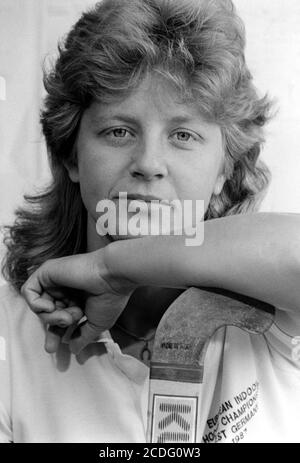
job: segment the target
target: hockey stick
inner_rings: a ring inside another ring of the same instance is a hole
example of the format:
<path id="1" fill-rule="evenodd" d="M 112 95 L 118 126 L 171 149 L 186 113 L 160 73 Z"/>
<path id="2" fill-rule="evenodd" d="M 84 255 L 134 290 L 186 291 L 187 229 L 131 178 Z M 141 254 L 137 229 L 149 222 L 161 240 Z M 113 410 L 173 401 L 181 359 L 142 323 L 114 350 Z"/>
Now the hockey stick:
<path id="1" fill-rule="evenodd" d="M 192 287 L 187 290 L 176 299 L 166 311 L 159 324 L 156 332 L 150 369 L 150 378 L 148 411 L 147 442 L 160 443 L 176 442 L 189 443 L 201 442 L 202 437 L 198 424 L 201 408 L 201 391 L 203 379 L 205 354 L 211 337 L 219 328 L 228 325 L 234 325 L 250 333 L 261 334 L 268 330 L 273 322 L 274 308 L 266 303 L 234 293 L 215 289 L 200 289 Z"/>

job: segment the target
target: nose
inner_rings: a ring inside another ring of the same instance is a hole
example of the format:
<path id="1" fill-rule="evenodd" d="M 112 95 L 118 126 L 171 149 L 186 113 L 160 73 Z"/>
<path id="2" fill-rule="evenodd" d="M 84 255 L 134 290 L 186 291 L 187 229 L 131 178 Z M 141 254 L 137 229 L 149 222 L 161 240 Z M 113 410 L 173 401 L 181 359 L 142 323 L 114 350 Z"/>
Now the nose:
<path id="1" fill-rule="evenodd" d="M 132 176 L 138 179 L 149 181 L 155 179 L 161 179 L 165 177 L 168 173 L 167 165 L 163 147 L 160 142 L 154 142 L 153 139 L 148 141 L 144 142 L 142 146 L 137 147 L 136 151 L 134 154 L 130 168 L 130 172 Z"/>

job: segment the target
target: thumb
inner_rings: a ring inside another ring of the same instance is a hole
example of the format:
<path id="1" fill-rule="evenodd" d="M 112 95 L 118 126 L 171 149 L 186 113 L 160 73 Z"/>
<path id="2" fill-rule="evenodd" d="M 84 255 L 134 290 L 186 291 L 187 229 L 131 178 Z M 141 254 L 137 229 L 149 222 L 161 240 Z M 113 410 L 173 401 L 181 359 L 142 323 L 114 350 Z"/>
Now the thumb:
<path id="1" fill-rule="evenodd" d="M 85 315 L 88 319 L 76 328 L 72 336 L 70 342 L 70 348 L 73 354 L 77 354 L 90 343 L 95 341 L 103 331 L 111 328 L 119 317 L 122 311 L 123 311 L 130 296 L 129 295 L 123 296 L 115 294 L 104 293 L 104 294 L 96 296 L 91 296 L 86 300 Z"/>
<path id="2" fill-rule="evenodd" d="M 98 326 L 94 325 L 87 320 L 76 328 L 71 337 L 69 344 L 70 349 L 72 353 L 76 355 L 89 344 L 94 341 L 99 337 L 100 333 L 106 330 L 105 326 L 102 328 Z"/>

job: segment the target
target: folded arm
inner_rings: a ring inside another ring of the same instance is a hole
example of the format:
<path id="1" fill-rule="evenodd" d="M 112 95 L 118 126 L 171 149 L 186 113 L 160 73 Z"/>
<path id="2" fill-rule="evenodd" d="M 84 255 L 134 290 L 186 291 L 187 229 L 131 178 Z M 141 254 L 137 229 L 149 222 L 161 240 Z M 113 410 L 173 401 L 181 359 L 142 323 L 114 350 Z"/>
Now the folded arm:
<path id="1" fill-rule="evenodd" d="M 166 236 L 150 237 L 113 243 L 106 248 L 106 262 L 111 274 L 119 277 L 124 276 L 140 285 L 151 285 L 177 287 L 204 286 L 219 287 L 250 296 L 290 311 L 300 311 L 300 214 L 258 213 L 226 217 L 205 222 L 204 243 L 200 246 L 185 246 L 185 236 Z"/>
<path id="2" fill-rule="evenodd" d="M 29 279 L 23 287 L 23 293 L 33 311 L 40 314 L 44 321 L 51 325 L 59 325 L 61 321 L 67 326 L 77 321 L 82 313 L 66 295 L 65 288 L 75 288 L 85 291 L 88 295 L 84 308 L 87 321 L 73 342 L 73 351 L 77 352 L 96 337 L 103 330 L 111 328 L 124 309 L 132 292 L 139 286 L 153 286 L 183 288 L 207 286 L 222 288 L 255 298 L 284 309 L 290 318 L 288 324 L 284 318 L 281 325 L 293 325 L 293 316 L 299 321 L 300 311 L 300 245 L 299 239 L 300 215 L 261 213 L 226 217 L 205 222 L 205 232 L 204 241 L 201 246 L 186 246 L 185 236 L 152 236 L 114 242 L 101 249 L 90 253 L 54 259 L 43 264 Z M 60 333 L 56 333 L 53 339 L 48 342 L 48 351 L 55 351 Z"/>

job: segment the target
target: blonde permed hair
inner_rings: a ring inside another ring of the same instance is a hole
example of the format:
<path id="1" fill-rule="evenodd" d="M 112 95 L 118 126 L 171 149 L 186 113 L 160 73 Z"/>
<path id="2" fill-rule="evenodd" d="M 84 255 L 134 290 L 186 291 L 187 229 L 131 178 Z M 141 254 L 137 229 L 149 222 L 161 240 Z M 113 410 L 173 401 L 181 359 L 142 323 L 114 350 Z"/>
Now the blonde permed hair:
<path id="1" fill-rule="evenodd" d="M 19 209 L 14 225 L 8 228 L 6 240 L 8 251 L 4 270 L 7 277 L 18 289 L 24 283 L 30 272 L 47 259 L 86 251 L 86 212 L 81 199 L 79 187 L 69 179 L 65 166 L 76 162 L 75 142 L 82 114 L 93 101 L 108 102 L 125 97 L 134 90 L 148 73 L 157 73 L 176 86 L 183 101 L 192 101 L 197 103 L 204 117 L 219 124 L 222 130 L 225 155 L 224 165 L 226 180 L 220 195 L 212 197 L 205 216 L 206 220 L 222 216 L 248 212 L 256 209 L 269 180 L 269 171 L 259 158 L 263 140 L 263 127 L 270 116 L 271 104 L 267 96 L 259 97 L 255 88 L 244 58 L 245 38 L 244 27 L 230 0 L 103 0 L 81 16 L 59 47 L 59 55 L 52 69 L 44 74 L 44 82 L 47 94 L 41 116 L 41 122 L 47 145 L 54 180 L 47 190 L 39 195 L 25 197 L 32 207 Z"/>

